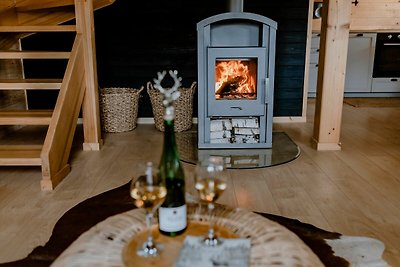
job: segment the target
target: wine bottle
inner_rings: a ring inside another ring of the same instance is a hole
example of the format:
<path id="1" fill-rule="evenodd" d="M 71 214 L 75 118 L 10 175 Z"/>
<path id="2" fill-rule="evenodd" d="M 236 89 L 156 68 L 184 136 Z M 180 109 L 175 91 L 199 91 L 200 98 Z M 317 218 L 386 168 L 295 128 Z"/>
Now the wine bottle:
<path id="1" fill-rule="evenodd" d="M 174 128 L 174 108 L 172 105 L 165 108 L 164 123 L 164 145 L 159 167 L 161 178 L 165 180 L 167 190 L 167 194 L 165 200 L 159 209 L 159 229 L 160 233 L 170 236 L 176 236 L 181 234 L 187 229 L 187 213 L 185 197 L 185 187 L 184 172 L 180 160 L 176 144 Z"/>

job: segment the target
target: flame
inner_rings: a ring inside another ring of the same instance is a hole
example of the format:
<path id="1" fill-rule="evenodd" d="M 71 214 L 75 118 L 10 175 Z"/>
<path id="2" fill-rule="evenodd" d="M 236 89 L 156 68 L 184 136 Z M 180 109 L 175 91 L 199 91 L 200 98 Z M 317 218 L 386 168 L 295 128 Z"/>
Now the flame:
<path id="1" fill-rule="evenodd" d="M 216 65 L 216 84 L 215 86 L 216 98 L 222 97 L 222 94 L 228 94 L 228 98 L 236 97 L 237 98 L 255 98 L 256 96 L 256 75 L 252 73 L 252 68 L 248 65 L 251 65 L 252 61 L 232 60 L 227 61 L 218 61 Z"/>

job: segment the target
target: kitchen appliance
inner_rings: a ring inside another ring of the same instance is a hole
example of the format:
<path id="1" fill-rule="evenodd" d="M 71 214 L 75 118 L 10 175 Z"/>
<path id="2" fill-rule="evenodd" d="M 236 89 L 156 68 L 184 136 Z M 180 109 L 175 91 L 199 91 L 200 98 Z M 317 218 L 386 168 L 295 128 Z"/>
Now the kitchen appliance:
<path id="1" fill-rule="evenodd" d="M 400 92 L 400 33 L 377 33 L 374 62 L 373 73 L 372 88 L 372 92 Z"/>

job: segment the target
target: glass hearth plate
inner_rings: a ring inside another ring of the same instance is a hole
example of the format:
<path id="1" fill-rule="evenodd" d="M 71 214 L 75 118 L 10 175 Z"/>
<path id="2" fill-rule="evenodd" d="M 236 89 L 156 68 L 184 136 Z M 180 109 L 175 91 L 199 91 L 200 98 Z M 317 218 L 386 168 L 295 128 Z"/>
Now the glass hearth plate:
<path id="1" fill-rule="evenodd" d="M 241 169 L 260 168 L 279 165 L 282 164 L 287 163 L 299 157 L 300 153 L 300 149 L 285 132 L 273 132 L 272 143 L 272 148 L 242 149 L 198 149 L 197 142 L 197 130 L 191 130 L 189 131 L 176 133 L 177 144 L 181 159 L 184 162 L 192 164 L 196 164 L 199 158 L 207 157 L 211 155 L 216 156 L 221 156 L 225 157 L 227 168 L 234 169 Z"/>

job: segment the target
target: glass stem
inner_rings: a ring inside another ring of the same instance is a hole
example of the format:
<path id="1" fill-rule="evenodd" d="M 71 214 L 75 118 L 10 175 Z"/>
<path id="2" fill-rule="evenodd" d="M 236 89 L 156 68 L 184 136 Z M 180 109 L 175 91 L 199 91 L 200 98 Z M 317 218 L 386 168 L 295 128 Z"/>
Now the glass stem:
<path id="1" fill-rule="evenodd" d="M 146 212 L 146 219 L 147 237 L 147 247 L 153 247 L 153 243 L 152 228 L 151 230 L 152 224 L 153 214 L 150 212 Z"/>
<path id="2" fill-rule="evenodd" d="M 210 240 L 215 238 L 214 224 L 214 220 L 211 218 L 214 216 L 212 216 L 214 208 L 214 204 L 212 203 L 208 203 L 209 223 L 208 235 L 208 239 L 210 239 Z"/>

